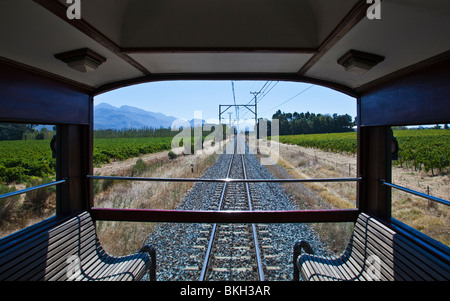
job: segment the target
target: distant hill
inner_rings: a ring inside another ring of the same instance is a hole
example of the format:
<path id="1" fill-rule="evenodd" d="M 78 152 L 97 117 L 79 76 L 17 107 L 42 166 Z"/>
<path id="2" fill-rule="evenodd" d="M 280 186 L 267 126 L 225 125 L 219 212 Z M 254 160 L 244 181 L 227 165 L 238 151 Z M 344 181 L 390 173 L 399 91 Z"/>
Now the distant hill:
<path id="1" fill-rule="evenodd" d="M 166 128 L 171 127 L 173 121 L 178 119 L 172 116 L 167 116 L 161 113 L 156 113 L 133 107 L 124 105 L 119 108 L 113 106 L 105 103 L 100 103 L 94 107 L 94 129 L 125 129 L 134 128 L 139 129 L 144 127 L 157 129 L 161 127 Z"/>

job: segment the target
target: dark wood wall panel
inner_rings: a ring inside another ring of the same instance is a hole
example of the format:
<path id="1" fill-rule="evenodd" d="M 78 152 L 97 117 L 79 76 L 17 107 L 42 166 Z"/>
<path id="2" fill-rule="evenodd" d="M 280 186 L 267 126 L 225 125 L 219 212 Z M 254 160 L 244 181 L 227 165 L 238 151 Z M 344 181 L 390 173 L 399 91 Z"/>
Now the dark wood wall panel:
<path id="1" fill-rule="evenodd" d="M 80 124 L 89 125 L 90 106 L 89 104 L 90 98 L 88 94 L 66 83 L 47 77 L 38 74 L 12 65 L 0 62 L 0 122 L 20 122 L 50 124 Z"/>
<path id="2" fill-rule="evenodd" d="M 90 205 L 89 201 L 90 195 L 90 185 L 85 175 L 92 172 L 92 166 L 90 160 L 92 157 L 92 151 L 90 148 L 89 136 L 90 126 L 72 125 L 59 125 L 57 133 L 57 178 L 60 179 L 66 178 L 68 181 L 64 184 L 57 186 L 57 203 L 56 214 L 59 216 L 68 216 L 77 212 L 90 209 Z"/>
<path id="3" fill-rule="evenodd" d="M 365 127 L 359 129 L 358 160 L 358 175 L 363 180 L 357 183 L 358 191 L 358 206 L 359 210 L 373 214 L 382 219 L 389 220 L 391 217 L 391 191 L 387 186 L 381 185 L 380 179 L 391 182 L 392 178 L 391 169 L 391 148 L 392 134 L 389 126 L 382 126 L 378 127 Z"/>
<path id="4" fill-rule="evenodd" d="M 450 123 L 450 59 L 446 61 L 418 70 L 408 75 L 403 76 L 395 80 L 392 80 L 373 88 L 369 91 L 363 92 L 361 96 L 361 126 L 399 125 L 420 124 L 427 124 Z"/>

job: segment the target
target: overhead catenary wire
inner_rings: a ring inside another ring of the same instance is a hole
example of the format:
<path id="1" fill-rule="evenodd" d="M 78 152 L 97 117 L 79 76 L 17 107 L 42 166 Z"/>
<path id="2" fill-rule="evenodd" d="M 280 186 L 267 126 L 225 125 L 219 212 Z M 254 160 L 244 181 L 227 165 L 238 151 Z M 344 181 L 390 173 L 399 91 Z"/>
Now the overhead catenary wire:
<path id="1" fill-rule="evenodd" d="M 278 80 L 277 82 L 266 81 L 265 83 L 258 92 L 249 93 L 255 95 L 263 94 L 262 95 L 262 96 L 256 99 L 255 104 L 258 104 L 274 87 L 278 84 Z M 253 102 L 254 102 L 255 98 L 253 98 L 246 104 L 249 105 Z M 243 117 L 247 114 L 248 114 L 249 111 L 247 111 L 241 116 Z"/>
<path id="2" fill-rule="evenodd" d="M 274 109 L 279 107 L 294 99 L 300 95 L 304 93 L 308 90 L 312 88 L 315 85 L 312 85 L 310 86 L 298 93 L 292 97 L 284 101 L 278 105 L 270 109 L 263 112 L 264 113 L 274 110 Z"/>
<path id="3" fill-rule="evenodd" d="M 265 88 L 270 81 L 266 81 L 265 83 L 258 92 L 256 92 L 254 93 L 260 94 L 264 94 L 265 90 L 267 90 L 267 88 Z M 248 105 L 253 102 L 254 99 L 252 99 L 246 104 Z"/>
<path id="4" fill-rule="evenodd" d="M 231 81 L 232 87 L 233 98 L 235 109 L 235 116 L 236 120 L 239 119 L 238 110 L 239 110 L 237 106 L 236 105 L 235 89 L 234 88 L 234 81 Z"/>
<path id="5" fill-rule="evenodd" d="M 276 82 L 272 85 L 272 87 L 269 86 L 268 88 L 266 88 L 267 89 L 261 92 L 263 95 L 259 98 L 257 102 L 259 103 L 275 86 L 279 83 L 278 81 Z M 269 89 L 267 92 L 265 91 L 268 89 Z M 270 87 L 270 89 L 269 88 Z"/>

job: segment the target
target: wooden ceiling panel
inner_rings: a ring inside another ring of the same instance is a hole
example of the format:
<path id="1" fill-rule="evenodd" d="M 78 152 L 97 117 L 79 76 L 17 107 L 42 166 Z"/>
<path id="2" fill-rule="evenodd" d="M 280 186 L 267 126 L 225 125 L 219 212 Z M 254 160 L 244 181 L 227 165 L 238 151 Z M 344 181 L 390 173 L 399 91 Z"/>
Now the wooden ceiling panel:
<path id="1" fill-rule="evenodd" d="M 210 47 L 225 48 L 290 48 L 313 48 L 318 47 L 316 19 L 308 0 L 299 0 L 295 1 L 287 0 L 260 0 L 256 2 L 252 0 L 231 0 L 227 1 L 217 0 L 192 0 L 188 1 L 180 0 L 136 0 L 128 7 L 123 21 L 121 46 L 125 48 L 148 48 L 157 47 L 194 48 Z"/>
<path id="2" fill-rule="evenodd" d="M 329 50 L 324 56 L 307 71 L 304 75 L 315 78 L 335 81 L 353 88 L 359 87 L 404 68 L 445 52 L 450 49 L 450 18 L 448 14 L 436 14 L 429 10 L 420 10 L 414 6 L 410 7 L 399 1 L 386 1 L 382 1 L 381 20 L 371 20 L 364 18 Z M 385 57 L 384 61 L 365 74 L 360 75 L 348 73 L 337 63 L 338 59 L 350 49 L 367 52 Z"/>
<path id="3" fill-rule="evenodd" d="M 381 20 L 371 20 L 367 19 L 367 10 L 371 5 L 364 1 L 352 0 L 262 0 L 256 2 L 252 0 L 190 0 L 90 0 L 81 2 L 81 19 L 70 20 L 65 13 L 70 4 L 63 0 L 38 0 L 30 1 L 4 0 L 0 3 L 0 37 L 2 41 L 0 52 L 3 61 L 15 61 L 79 83 L 95 87 L 150 78 L 153 74 L 185 74 L 190 77 L 197 75 L 243 73 L 258 76 L 265 73 L 271 76 L 277 73 L 310 80 L 325 81 L 356 90 L 397 71 L 450 50 L 450 2 L 443 0 L 430 0 L 425 3 L 417 0 L 382 0 L 381 5 Z M 54 54 L 87 47 L 108 59 L 95 71 L 84 73 L 73 70 L 54 58 Z M 336 61 L 350 49 L 358 50 L 383 56 L 385 60 L 364 75 L 349 74 Z"/>
<path id="4" fill-rule="evenodd" d="M 166 53 L 133 53 L 129 55 L 153 73 L 218 73 L 222 72 L 227 73 L 260 73 L 264 72 L 273 73 L 295 73 L 313 54 L 295 53 L 273 53 L 275 52 L 263 53 L 230 52 L 222 53 Z"/>
<path id="5" fill-rule="evenodd" d="M 0 38 L 2 42 L 0 49 L 0 57 L 36 68 L 92 87 L 98 86 L 105 83 L 143 75 L 144 74 L 116 55 L 110 50 L 84 34 L 69 24 L 65 22 L 44 8 L 31 1 L 0 1 Z M 88 48 L 104 56 L 107 60 L 97 71 L 84 73 L 72 69 L 53 56 L 56 54 L 81 48 Z"/>

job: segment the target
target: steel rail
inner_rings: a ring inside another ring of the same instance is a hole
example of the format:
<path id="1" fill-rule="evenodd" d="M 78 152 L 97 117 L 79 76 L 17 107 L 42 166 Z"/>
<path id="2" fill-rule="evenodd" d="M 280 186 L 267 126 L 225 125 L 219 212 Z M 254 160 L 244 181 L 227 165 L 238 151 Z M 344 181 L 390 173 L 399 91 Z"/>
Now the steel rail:
<path id="1" fill-rule="evenodd" d="M 213 245 L 216 233 L 217 225 L 217 223 L 214 223 L 213 226 L 210 237 L 207 250 L 205 256 L 205 258 L 202 269 L 199 279 L 199 281 L 204 281 L 206 277 L 206 274 L 209 263 L 211 252 Z M 223 201 L 225 194 L 227 185 L 227 181 L 225 183 L 222 190 L 218 208 L 217 212 L 218 211 L 222 210 Z M 226 178 L 228 178 L 230 174 L 232 165 L 234 158 L 234 153 L 231 158 L 227 173 Z"/>
<path id="2" fill-rule="evenodd" d="M 251 224 L 252 228 L 252 232 L 255 249 L 256 255 L 256 260 L 258 271 L 258 276 L 260 281 L 264 281 L 264 278 L 262 265 L 259 247 L 258 241 L 255 224 L 253 223 Z M 248 183 L 245 183 L 246 189 L 247 199 L 249 207 L 249 211 L 253 211 L 252 208 L 252 204 L 250 192 Z M 241 160 L 243 169 L 243 173 L 244 179 L 247 179 L 247 175 L 246 173 L 244 155 L 241 155 Z"/>
<path id="3" fill-rule="evenodd" d="M 64 179 L 41 185 L 35 186 L 21 190 L 16 191 L 0 195 L 0 199 L 6 198 L 18 195 L 32 191 L 48 187 L 60 184 L 67 182 L 67 180 L 65 177 Z"/>
<path id="4" fill-rule="evenodd" d="M 401 186 L 387 182 L 384 180 L 380 180 L 381 184 L 384 185 L 401 190 L 408 193 L 413 194 L 417 196 L 421 197 L 443 204 L 447 206 L 450 206 L 450 201 L 449 201 L 436 197 L 417 191 Z"/>

